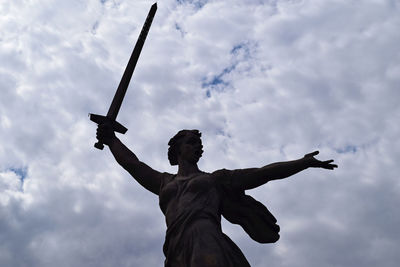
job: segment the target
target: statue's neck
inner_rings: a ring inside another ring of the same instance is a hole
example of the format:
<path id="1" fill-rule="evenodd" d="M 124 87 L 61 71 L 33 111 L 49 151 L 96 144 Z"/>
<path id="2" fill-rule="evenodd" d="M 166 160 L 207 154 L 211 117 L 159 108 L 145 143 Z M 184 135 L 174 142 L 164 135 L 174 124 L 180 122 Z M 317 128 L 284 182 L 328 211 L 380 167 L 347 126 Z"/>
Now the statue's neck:
<path id="1" fill-rule="evenodd" d="M 178 171 L 177 176 L 185 177 L 191 175 L 195 173 L 201 172 L 197 165 L 197 164 L 190 163 L 185 161 L 181 162 L 179 162 L 178 167 Z"/>

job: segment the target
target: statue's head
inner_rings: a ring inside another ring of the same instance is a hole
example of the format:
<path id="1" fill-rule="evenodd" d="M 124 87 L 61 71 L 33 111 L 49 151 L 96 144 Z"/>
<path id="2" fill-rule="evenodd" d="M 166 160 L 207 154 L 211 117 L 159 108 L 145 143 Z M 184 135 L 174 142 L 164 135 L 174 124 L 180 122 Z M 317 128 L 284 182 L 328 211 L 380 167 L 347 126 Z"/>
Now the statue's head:
<path id="1" fill-rule="evenodd" d="M 198 162 L 203 152 L 202 148 L 203 148 L 201 140 L 201 133 L 197 130 L 180 130 L 168 143 L 169 147 L 168 152 L 168 158 L 171 165 L 178 165 L 178 157 L 183 157 L 190 162 L 194 164 Z"/>

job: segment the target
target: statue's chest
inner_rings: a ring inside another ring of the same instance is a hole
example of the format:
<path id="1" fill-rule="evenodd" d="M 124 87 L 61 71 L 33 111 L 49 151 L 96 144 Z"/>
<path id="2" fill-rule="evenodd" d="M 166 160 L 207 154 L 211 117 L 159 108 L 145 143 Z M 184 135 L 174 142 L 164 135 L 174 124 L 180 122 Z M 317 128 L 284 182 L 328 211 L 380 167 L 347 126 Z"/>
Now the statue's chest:
<path id="1" fill-rule="evenodd" d="M 166 213 L 178 213 L 190 209 L 204 209 L 206 205 L 211 205 L 213 206 L 218 205 L 219 199 L 214 179 L 210 175 L 200 175 L 186 180 L 174 179 L 163 187 L 160 193 L 160 207 L 165 215 L 169 215 Z"/>

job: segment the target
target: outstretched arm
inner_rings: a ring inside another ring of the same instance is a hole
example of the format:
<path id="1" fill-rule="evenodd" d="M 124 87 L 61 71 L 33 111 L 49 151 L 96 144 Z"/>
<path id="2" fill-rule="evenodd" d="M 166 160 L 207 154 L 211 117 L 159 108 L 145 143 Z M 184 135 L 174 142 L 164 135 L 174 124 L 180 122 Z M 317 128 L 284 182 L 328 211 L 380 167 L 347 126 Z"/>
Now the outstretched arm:
<path id="1" fill-rule="evenodd" d="M 159 189 L 161 182 L 162 177 L 162 173 L 158 172 L 139 160 L 136 155 L 121 142 L 115 135 L 113 131 L 110 126 L 104 125 L 99 125 L 97 131 L 97 139 L 108 145 L 114 157 L 119 164 L 132 175 L 133 178 L 146 189 L 156 194 L 159 194 Z"/>
<path id="2" fill-rule="evenodd" d="M 268 182 L 268 181 L 286 178 L 310 167 L 329 169 L 332 170 L 338 166 L 332 163 L 334 160 L 320 161 L 313 157 L 320 153 L 316 151 L 311 153 L 307 154 L 302 158 L 297 160 L 282 162 L 273 163 L 260 168 L 256 168 L 242 169 L 232 171 L 232 180 L 233 185 L 246 190 L 255 188 Z"/>

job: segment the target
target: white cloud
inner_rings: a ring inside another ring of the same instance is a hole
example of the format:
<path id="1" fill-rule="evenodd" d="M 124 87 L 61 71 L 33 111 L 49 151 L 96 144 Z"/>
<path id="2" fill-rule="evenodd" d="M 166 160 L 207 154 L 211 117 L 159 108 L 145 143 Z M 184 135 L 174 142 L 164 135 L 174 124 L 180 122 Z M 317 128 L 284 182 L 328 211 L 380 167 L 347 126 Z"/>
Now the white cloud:
<path id="1" fill-rule="evenodd" d="M 167 141 L 181 128 L 197 128 L 202 131 L 205 150 L 200 166 L 205 172 L 221 168 L 239 168 L 259 166 L 272 162 L 293 159 L 318 148 L 321 159 L 335 158 L 340 167 L 333 172 L 309 170 L 288 179 L 274 182 L 249 192 L 268 206 L 282 227 L 280 242 L 270 245 L 254 243 L 238 226 L 223 222 L 224 229 L 240 247 L 253 266 L 330 266 L 395 266 L 400 259 L 396 250 L 400 237 L 397 230 L 400 220 L 397 210 L 400 192 L 399 173 L 399 80 L 399 6 L 397 1 L 178 1 L 166 0 L 158 3 L 158 10 L 118 118 L 130 130 L 121 138 L 144 162 L 161 171 L 176 172 L 167 162 Z M 0 266 L 159 266 L 163 264 L 162 246 L 165 230 L 164 220 L 156 197 L 143 189 L 115 163 L 108 150 L 98 151 L 92 147 L 95 140 L 95 125 L 86 117 L 89 112 L 102 114 L 106 112 L 152 1 L 4 1 L 0 5 L 0 141 L 0 234 Z M 21 180 L 17 170 L 24 169 L 27 175 Z"/>

